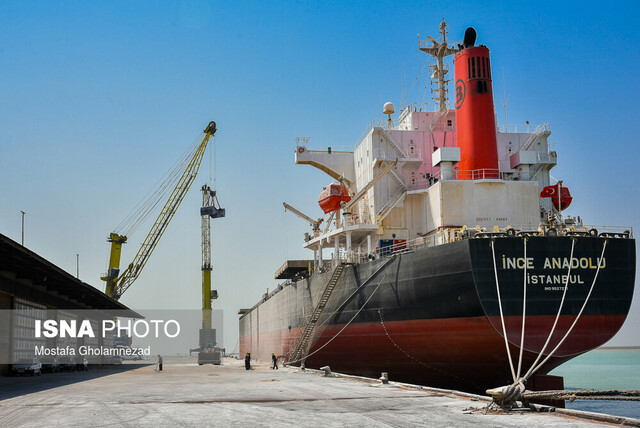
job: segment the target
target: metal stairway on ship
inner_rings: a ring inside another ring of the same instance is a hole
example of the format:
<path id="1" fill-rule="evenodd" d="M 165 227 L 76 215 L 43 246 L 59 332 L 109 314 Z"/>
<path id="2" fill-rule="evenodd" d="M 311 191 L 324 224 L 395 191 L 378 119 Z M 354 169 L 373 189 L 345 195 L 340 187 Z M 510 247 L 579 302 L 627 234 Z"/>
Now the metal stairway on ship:
<path id="1" fill-rule="evenodd" d="M 341 263 L 336 267 L 316 307 L 313 312 L 311 317 L 307 323 L 299 341 L 289 359 L 290 362 L 296 362 L 301 359 L 314 330 L 317 322 L 325 307 L 328 300 L 332 293 L 334 288 L 348 263 Z"/>

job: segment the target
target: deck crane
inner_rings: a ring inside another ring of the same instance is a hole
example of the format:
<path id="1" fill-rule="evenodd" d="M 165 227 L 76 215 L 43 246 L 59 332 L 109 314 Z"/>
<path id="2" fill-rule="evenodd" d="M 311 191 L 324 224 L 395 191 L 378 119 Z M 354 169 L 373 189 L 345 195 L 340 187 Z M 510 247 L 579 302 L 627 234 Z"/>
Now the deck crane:
<path id="1" fill-rule="evenodd" d="M 304 220 L 308 221 L 314 232 L 319 230 L 320 224 L 324 221 L 323 217 L 316 220 L 308 216 L 297 209 L 283 201 L 283 205 L 285 210 L 289 210 Z"/>
<path id="2" fill-rule="evenodd" d="M 127 236 L 112 232 L 107 240 L 111 243 L 110 255 L 107 273 L 100 278 L 106 282 L 106 294 L 117 301 L 132 284 L 137 279 L 188 191 L 196 177 L 210 138 L 214 135 L 217 129 L 215 121 L 211 121 L 203 132 L 204 136 L 188 159 L 188 164 L 178 181 L 133 260 L 121 274 L 119 268 L 122 245 L 127 242 Z"/>

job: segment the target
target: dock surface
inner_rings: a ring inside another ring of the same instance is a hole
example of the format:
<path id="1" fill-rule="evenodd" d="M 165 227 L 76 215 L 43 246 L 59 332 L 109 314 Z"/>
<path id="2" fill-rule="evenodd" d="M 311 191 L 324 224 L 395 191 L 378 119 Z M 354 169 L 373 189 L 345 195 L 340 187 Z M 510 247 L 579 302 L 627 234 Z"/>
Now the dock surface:
<path id="1" fill-rule="evenodd" d="M 550 413 L 539 413 L 532 411 L 484 414 L 485 402 L 455 395 L 336 377 L 324 377 L 319 373 L 290 368 L 271 370 L 267 364 L 254 364 L 254 370 L 246 371 L 242 360 L 225 358 L 221 366 L 197 366 L 195 358 L 168 358 L 164 359 L 164 372 L 155 372 L 155 364 L 139 365 L 130 364 L 81 372 L 48 374 L 32 377 L 0 378 L 0 426 L 91 426 L 213 426 L 342 427 L 346 426 L 389 427 L 445 426 L 468 427 L 488 426 L 501 427 L 547 426 L 552 427 L 594 426 L 602 423 Z"/>

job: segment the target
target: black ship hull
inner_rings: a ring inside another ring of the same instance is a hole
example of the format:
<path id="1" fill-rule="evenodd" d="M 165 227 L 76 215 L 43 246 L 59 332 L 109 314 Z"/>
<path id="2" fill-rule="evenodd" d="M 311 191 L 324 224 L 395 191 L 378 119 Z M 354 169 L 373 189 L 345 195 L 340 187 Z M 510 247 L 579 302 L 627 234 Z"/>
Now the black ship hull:
<path id="1" fill-rule="evenodd" d="M 342 273 L 315 328 L 305 362 L 308 367 L 331 366 L 331 370 L 377 378 L 381 372 L 388 372 L 392 380 L 477 392 L 513 382 L 503 331 L 505 332 L 516 372 L 519 361 L 524 301 L 526 308 L 521 375 L 527 371 L 541 353 L 540 361 L 554 353 L 536 373 L 545 374 L 565 361 L 607 342 L 622 326 L 631 304 L 635 277 L 635 241 L 631 239 L 608 239 L 603 255 L 604 238 L 584 237 L 529 237 L 526 243 L 522 238 L 470 239 L 433 247 L 425 247 L 368 262 L 348 266 Z M 264 360 L 272 351 L 286 356 L 291 354 L 308 320 L 309 306 L 304 304 L 305 296 L 314 307 L 331 272 L 295 283 L 263 302 L 241 318 L 241 352 L 249 352 Z M 526 300 L 524 288 L 525 273 L 527 279 Z M 562 303 L 561 315 L 555 319 Z"/>

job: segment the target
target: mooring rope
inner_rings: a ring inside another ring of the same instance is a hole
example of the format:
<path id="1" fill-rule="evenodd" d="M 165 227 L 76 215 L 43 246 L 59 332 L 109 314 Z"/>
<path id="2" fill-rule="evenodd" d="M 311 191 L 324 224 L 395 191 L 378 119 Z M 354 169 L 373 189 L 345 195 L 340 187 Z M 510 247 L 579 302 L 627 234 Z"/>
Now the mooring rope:
<path id="1" fill-rule="evenodd" d="M 525 375 L 525 379 L 528 379 L 532 373 L 531 368 L 536 366 L 549 343 L 555 331 L 565 300 L 566 295 L 568 288 L 570 279 L 570 275 L 572 267 L 572 263 L 576 239 L 572 237 L 572 244 L 569 261 L 569 265 L 567 275 L 567 279 L 565 284 L 561 301 L 555 318 L 552 327 L 543 347 L 539 353 L 536 359 L 529 370 Z"/>
<path id="2" fill-rule="evenodd" d="M 497 272 L 495 252 L 494 239 L 492 239 L 491 242 L 492 253 L 495 278 L 497 291 L 497 295 L 499 308 L 501 323 L 506 350 L 511 371 L 514 382 L 516 382 L 516 377 L 509 347 L 505 324 L 504 317 L 501 300 L 499 282 Z"/>
<path id="3" fill-rule="evenodd" d="M 287 362 L 287 365 L 289 365 L 305 360 L 309 357 L 315 354 L 324 348 L 343 332 L 360 313 L 375 294 L 380 286 L 384 283 L 391 270 L 390 268 L 385 274 L 384 278 L 380 281 L 369 297 L 348 322 L 343 326 L 341 330 L 337 332 L 334 336 L 313 352 L 297 360 Z M 398 260 L 402 257 L 399 253 L 397 256 Z"/>
<path id="4" fill-rule="evenodd" d="M 567 331 L 564 336 L 557 345 L 539 365 L 535 367 L 532 365 L 531 369 L 526 373 L 530 376 L 547 362 L 551 357 L 559 348 L 563 343 L 579 320 L 589 300 L 595 285 L 604 257 L 605 251 L 607 244 L 608 240 L 605 239 L 600 259 L 598 259 L 598 266 L 592 283 L 590 289 L 580 310 L 569 329 Z M 527 376 L 525 380 L 529 377 Z"/>
<path id="5" fill-rule="evenodd" d="M 640 390 L 546 390 L 544 391 L 528 391 L 523 394 L 523 399 L 527 400 L 534 399 L 538 399 L 542 398 L 547 399 L 568 400 L 573 403 L 576 399 L 585 400 L 605 400 L 628 401 L 640 401 Z"/>
<path id="6" fill-rule="evenodd" d="M 371 274 L 367 280 L 366 280 L 330 314 L 326 316 L 324 321 L 321 323 L 318 322 L 314 328 L 310 342 L 317 333 L 318 329 L 325 326 L 333 316 L 338 312 L 356 295 L 366 286 L 368 285 L 371 280 L 377 276 L 377 274 L 383 270 L 395 260 L 395 256 L 390 258 Z M 294 351 L 295 345 L 298 341 L 294 336 L 290 336 L 290 348 L 288 352 L 283 355 L 287 357 Z M 322 290 L 319 290 L 318 295 L 318 300 L 322 295 Z M 387 273 L 383 279 L 388 275 L 388 271 Z"/>
<path id="7" fill-rule="evenodd" d="M 514 380 L 512 385 L 486 391 L 493 397 L 494 403 L 504 407 L 514 407 L 516 400 L 532 398 L 547 398 L 568 399 L 572 401 L 578 396 L 583 397 L 597 397 L 610 395 L 625 395 L 616 390 L 614 394 L 610 391 L 596 391 L 580 395 L 575 391 L 544 391 L 545 395 L 536 395 L 525 391 L 524 383 L 552 357 L 568 337 L 580 318 L 589 300 L 595 286 L 601 268 L 603 264 L 604 256 L 608 240 L 604 240 L 601 256 L 598 260 L 598 266 L 588 293 L 579 312 L 571 325 L 562 338 L 555 347 L 542 362 L 539 362 L 553 335 L 562 310 L 569 285 L 575 242 L 573 237 L 567 278 L 559 308 L 553 325 L 545 343 L 534 362 L 526 373 L 520 377 L 520 358 L 518 366 L 518 377 L 515 376 L 507 337 L 501 301 L 495 257 L 494 241 L 491 242 L 497 291 L 502 327 L 510 366 Z M 525 280 L 523 301 L 523 320 L 521 336 L 520 357 L 522 357 L 525 320 L 526 302 L 526 239 L 525 241 L 525 256 L 524 260 Z M 639 395 L 636 391 L 621 391 L 628 392 L 635 397 Z M 606 399 L 604 398 L 584 398 L 588 399 Z M 639 401 L 634 398 L 630 398 L 631 401 Z"/>
<path id="8" fill-rule="evenodd" d="M 520 349 L 518 363 L 517 374 L 517 378 L 521 378 L 520 377 L 522 362 L 524 343 L 525 329 L 526 313 L 527 279 L 527 237 L 523 237 L 524 253 L 524 263 L 523 296 L 522 324 L 521 334 Z"/>

